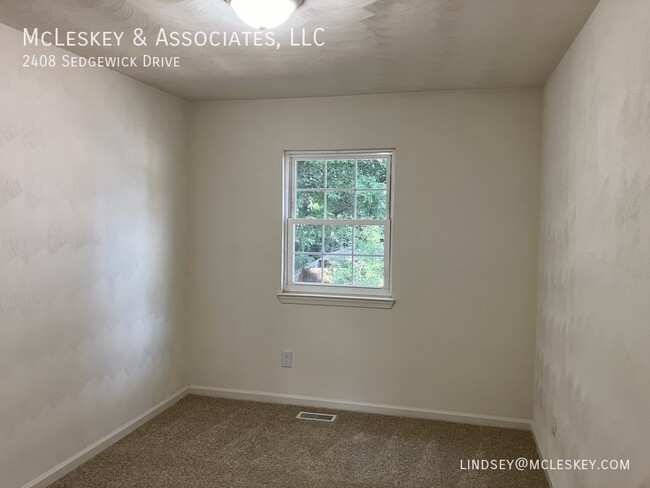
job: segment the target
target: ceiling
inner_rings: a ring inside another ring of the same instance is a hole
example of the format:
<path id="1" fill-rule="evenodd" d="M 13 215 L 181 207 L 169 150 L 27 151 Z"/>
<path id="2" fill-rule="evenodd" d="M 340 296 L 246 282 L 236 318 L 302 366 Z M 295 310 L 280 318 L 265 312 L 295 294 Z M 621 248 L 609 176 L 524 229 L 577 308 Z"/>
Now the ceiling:
<path id="1" fill-rule="evenodd" d="M 69 31 L 92 30 L 126 31 L 121 48 L 69 48 L 74 52 L 85 55 L 180 56 L 180 68 L 131 68 L 118 71 L 166 91 L 190 100 L 301 97 L 456 89 L 482 89 L 539 86 L 544 83 L 572 42 L 599 0 L 307 0 L 284 25 L 272 31 L 281 47 L 155 47 L 150 44 L 162 26 L 168 32 L 173 30 L 234 32 L 250 31 L 223 0 L 3 0 L 0 4 L 0 22 L 21 29 L 25 27 Z M 290 28 L 299 34 L 304 27 L 309 39 L 315 28 L 325 29 L 319 36 L 326 44 L 322 47 L 289 47 Z M 150 47 L 134 47 L 131 42 L 133 29 L 144 28 Z"/>

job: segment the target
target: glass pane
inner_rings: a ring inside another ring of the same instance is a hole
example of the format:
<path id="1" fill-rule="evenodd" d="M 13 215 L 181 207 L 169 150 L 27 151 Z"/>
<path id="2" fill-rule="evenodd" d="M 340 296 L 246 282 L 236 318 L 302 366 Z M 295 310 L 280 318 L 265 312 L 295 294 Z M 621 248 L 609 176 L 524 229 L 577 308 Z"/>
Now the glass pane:
<path id="1" fill-rule="evenodd" d="M 297 161 L 297 188 L 324 188 L 325 172 L 325 166 L 324 161 L 315 160 L 317 161 Z"/>
<path id="2" fill-rule="evenodd" d="M 329 255 L 325 257 L 325 266 L 324 270 L 325 276 L 325 282 L 335 285 L 352 285 L 352 256 L 334 255 Z"/>
<path id="3" fill-rule="evenodd" d="M 322 283 L 322 259 L 320 255 L 300 254 L 296 254 L 294 257 L 294 283 Z"/>
<path id="4" fill-rule="evenodd" d="M 327 187 L 335 189 L 354 189 L 355 173 L 355 160 L 327 160 Z"/>
<path id="5" fill-rule="evenodd" d="M 375 287 L 383 287 L 384 281 L 384 257 L 362 257 L 354 256 L 354 285 L 358 286 Z"/>
<path id="6" fill-rule="evenodd" d="M 386 198 L 386 191 L 359 191 L 357 194 L 357 219 L 386 219 L 386 209 L 387 205 Z"/>
<path id="7" fill-rule="evenodd" d="M 326 192 L 327 204 L 327 218 L 342 219 L 350 219 L 354 218 L 354 192 L 336 191 Z"/>
<path id="8" fill-rule="evenodd" d="M 325 237 L 325 252 L 330 253 L 341 253 L 352 254 L 352 226 L 338 225 L 328 225 L 324 227 Z"/>
<path id="9" fill-rule="evenodd" d="M 324 216 L 324 192 L 302 191 L 298 191 L 296 198 L 296 218 L 315 218 L 322 219 Z"/>
<path id="10" fill-rule="evenodd" d="M 358 160 L 357 179 L 357 189 L 385 189 L 387 180 L 387 158 L 381 159 L 368 159 Z"/>
<path id="11" fill-rule="evenodd" d="M 295 225 L 295 252 L 318 253 L 322 252 L 322 237 L 323 227 L 320 225 L 312 225 L 302 224 L 300 225 Z"/>
<path id="12" fill-rule="evenodd" d="M 376 254 L 384 255 L 384 225 L 366 225 L 364 226 L 357 226 L 355 233 L 355 254 Z"/>

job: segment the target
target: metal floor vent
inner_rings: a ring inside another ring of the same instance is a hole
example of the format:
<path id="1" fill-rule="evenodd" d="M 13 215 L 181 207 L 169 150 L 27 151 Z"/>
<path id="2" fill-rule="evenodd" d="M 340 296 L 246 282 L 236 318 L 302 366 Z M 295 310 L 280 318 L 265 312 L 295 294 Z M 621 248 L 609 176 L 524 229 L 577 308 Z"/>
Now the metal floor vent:
<path id="1" fill-rule="evenodd" d="M 296 418 L 303 420 L 310 420 L 328 422 L 332 422 L 336 419 L 336 415 L 319 413 L 305 412 L 303 411 L 298 414 Z"/>

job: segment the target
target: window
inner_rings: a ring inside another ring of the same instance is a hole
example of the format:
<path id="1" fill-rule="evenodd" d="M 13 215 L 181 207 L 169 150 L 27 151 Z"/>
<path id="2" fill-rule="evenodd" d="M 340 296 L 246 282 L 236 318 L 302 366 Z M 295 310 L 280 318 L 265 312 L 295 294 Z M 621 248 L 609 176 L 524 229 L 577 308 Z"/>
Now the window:
<path id="1" fill-rule="evenodd" d="M 391 261 L 390 257 L 391 231 L 391 178 L 394 159 L 394 150 L 375 151 L 305 152 L 285 152 L 285 194 L 283 288 L 279 296 L 283 303 L 309 303 L 390 308 L 393 304 L 390 285 Z"/>

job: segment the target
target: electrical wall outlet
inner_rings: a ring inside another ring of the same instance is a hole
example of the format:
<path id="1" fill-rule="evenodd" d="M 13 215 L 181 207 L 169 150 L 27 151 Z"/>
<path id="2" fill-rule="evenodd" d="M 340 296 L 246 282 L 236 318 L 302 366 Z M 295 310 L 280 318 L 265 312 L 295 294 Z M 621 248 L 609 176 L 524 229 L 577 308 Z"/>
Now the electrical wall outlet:
<path id="1" fill-rule="evenodd" d="M 292 352 L 290 351 L 283 351 L 281 355 L 281 366 L 285 368 L 291 368 L 292 366 Z"/>

